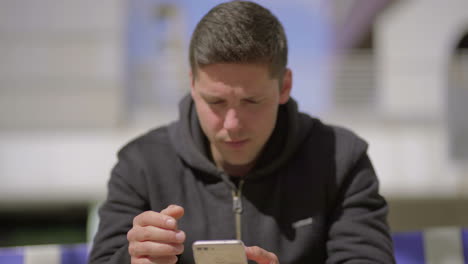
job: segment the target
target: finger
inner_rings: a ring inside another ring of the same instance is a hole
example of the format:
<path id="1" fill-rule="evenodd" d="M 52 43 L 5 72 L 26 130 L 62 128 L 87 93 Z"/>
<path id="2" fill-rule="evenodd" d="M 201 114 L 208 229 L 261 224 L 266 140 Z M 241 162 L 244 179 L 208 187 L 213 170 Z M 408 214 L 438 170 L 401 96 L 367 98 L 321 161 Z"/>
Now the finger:
<path id="1" fill-rule="evenodd" d="M 171 216 L 177 220 L 181 218 L 184 214 L 184 208 L 180 206 L 176 205 L 169 205 L 168 207 L 161 211 L 161 213 L 167 215 Z"/>
<path id="2" fill-rule="evenodd" d="M 143 213 L 142 213 L 134 218 L 133 223 L 134 226 L 153 226 L 162 228 L 167 229 L 173 229 L 173 230 L 177 229 L 177 220 L 172 217 L 171 216 L 152 211 L 147 211 Z"/>
<path id="3" fill-rule="evenodd" d="M 165 257 L 151 258 L 152 263 L 163 264 L 173 264 L 177 263 L 178 259 L 178 257 L 176 256 L 169 256 Z"/>
<path id="4" fill-rule="evenodd" d="M 278 259 L 276 255 L 261 248 L 257 246 L 252 246 L 254 247 L 247 247 L 245 248 L 246 254 L 248 259 L 256 262 L 259 264 L 277 264 L 279 263 Z"/>
<path id="5" fill-rule="evenodd" d="M 133 242 L 129 244 L 128 250 L 130 255 L 134 257 L 143 257 L 148 256 L 149 258 L 153 258 L 169 256 L 182 254 L 184 250 L 184 244 L 176 244 L 170 243 L 172 244 L 161 243 L 149 241 L 145 241 L 143 242 Z"/>
<path id="6" fill-rule="evenodd" d="M 186 236 L 184 232 L 180 230 L 175 230 L 177 231 L 172 230 L 164 229 L 152 226 L 135 226 L 128 232 L 127 237 L 127 241 L 149 241 L 167 243 L 184 243 Z"/>
<path id="7" fill-rule="evenodd" d="M 131 264 L 154 264 L 157 263 L 151 260 L 147 257 L 146 256 L 144 257 L 131 257 Z"/>
<path id="8" fill-rule="evenodd" d="M 156 258 L 150 258 L 147 256 L 143 256 L 145 257 L 138 257 L 140 258 L 134 257 L 132 257 L 131 260 L 131 264 L 176 264 L 178 259 L 177 256 L 172 256 Z"/>

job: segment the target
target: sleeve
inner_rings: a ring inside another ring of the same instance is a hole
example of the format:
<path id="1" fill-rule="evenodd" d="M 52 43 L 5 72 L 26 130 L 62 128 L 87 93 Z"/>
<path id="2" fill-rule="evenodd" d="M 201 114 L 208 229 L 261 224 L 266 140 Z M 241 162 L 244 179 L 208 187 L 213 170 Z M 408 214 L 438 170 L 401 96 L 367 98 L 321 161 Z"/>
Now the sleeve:
<path id="1" fill-rule="evenodd" d="M 330 220 L 329 236 L 327 244 L 328 258 L 326 263 L 343 263 L 350 264 L 357 263 L 361 264 L 370 263 L 395 263 L 393 252 L 393 246 L 389 227 L 387 223 L 388 206 L 385 200 L 379 193 L 379 183 L 370 160 L 365 150 L 360 153 L 352 164 L 348 166 L 349 170 L 342 173 L 343 177 L 337 185 L 337 189 L 335 193 L 335 201 Z"/>
<path id="2" fill-rule="evenodd" d="M 93 264 L 130 263 L 130 257 L 128 250 L 127 232 L 132 228 L 133 222 L 133 218 L 137 215 L 149 209 L 144 181 L 144 172 L 143 167 L 139 165 L 138 155 L 129 152 L 129 150 L 125 149 L 119 152 L 119 159 L 116 165 L 112 170 L 110 179 L 108 183 L 108 197 L 99 210 L 99 225 L 97 233 L 95 237 L 89 259 L 89 264 Z"/>

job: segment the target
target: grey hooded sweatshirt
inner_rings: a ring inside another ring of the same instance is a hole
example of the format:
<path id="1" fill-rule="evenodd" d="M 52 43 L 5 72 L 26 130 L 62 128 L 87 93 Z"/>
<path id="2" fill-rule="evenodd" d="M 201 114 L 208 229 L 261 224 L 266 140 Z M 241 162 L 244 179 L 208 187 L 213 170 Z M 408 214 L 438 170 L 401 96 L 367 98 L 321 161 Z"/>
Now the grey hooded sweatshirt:
<path id="1" fill-rule="evenodd" d="M 100 223 L 89 260 L 90 264 L 107 263 L 130 263 L 126 234 L 132 227 L 133 218 L 146 210 L 160 211 L 172 203 L 184 207 L 186 213 L 178 222 L 178 227 L 186 233 L 185 250 L 179 257 L 179 263 L 194 263 L 191 246 L 195 240 L 228 239 L 240 238 L 246 246 L 258 246 L 276 254 L 281 264 L 294 263 L 394 263 L 390 233 L 386 220 L 388 209 L 384 199 L 379 193 L 378 180 L 366 152 L 367 144 L 353 133 L 345 129 L 323 124 L 319 120 L 298 112 L 296 103 L 291 98 L 287 104 L 280 106 L 275 128 L 251 172 L 238 182 L 215 166 L 210 155 L 208 142 L 201 129 L 192 99 L 188 95 L 180 102 L 180 119 L 174 123 L 151 131 L 133 140 L 118 152 L 118 162 L 112 171 L 108 186 L 108 197 L 99 211 Z"/>

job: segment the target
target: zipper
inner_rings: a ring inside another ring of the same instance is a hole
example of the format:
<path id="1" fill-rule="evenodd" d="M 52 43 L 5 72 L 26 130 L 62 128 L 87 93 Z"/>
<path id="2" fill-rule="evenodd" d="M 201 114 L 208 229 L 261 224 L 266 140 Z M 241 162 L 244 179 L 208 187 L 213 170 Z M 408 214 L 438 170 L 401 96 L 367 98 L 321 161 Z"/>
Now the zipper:
<path id="1" fill-rule="evenodd" d="M 236 237 L 237 241 L 242 239 L 241 233 L 242 235 L 241 215 L 243 211 L 242 200 L 242 190 L 244 182 L 244 180 L 240 180 L 238 189 L 232 189 L 233 205 L 233 211 L 235 216 L 236 232 Z"/>

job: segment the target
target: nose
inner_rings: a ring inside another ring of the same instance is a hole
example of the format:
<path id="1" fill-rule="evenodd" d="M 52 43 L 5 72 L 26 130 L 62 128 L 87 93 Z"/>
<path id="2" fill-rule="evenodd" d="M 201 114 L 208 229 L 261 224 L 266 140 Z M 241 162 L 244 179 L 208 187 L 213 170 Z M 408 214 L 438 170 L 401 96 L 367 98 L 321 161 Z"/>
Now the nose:
<path id="1" fill-rule="evenodd" d="M 238 114 L 235 109 L 231 108 L 226 113 L 224 121 L 224 128 L 229 131 L 235 131 L 240 128 L 241 125 L 240 122 Z"/>

